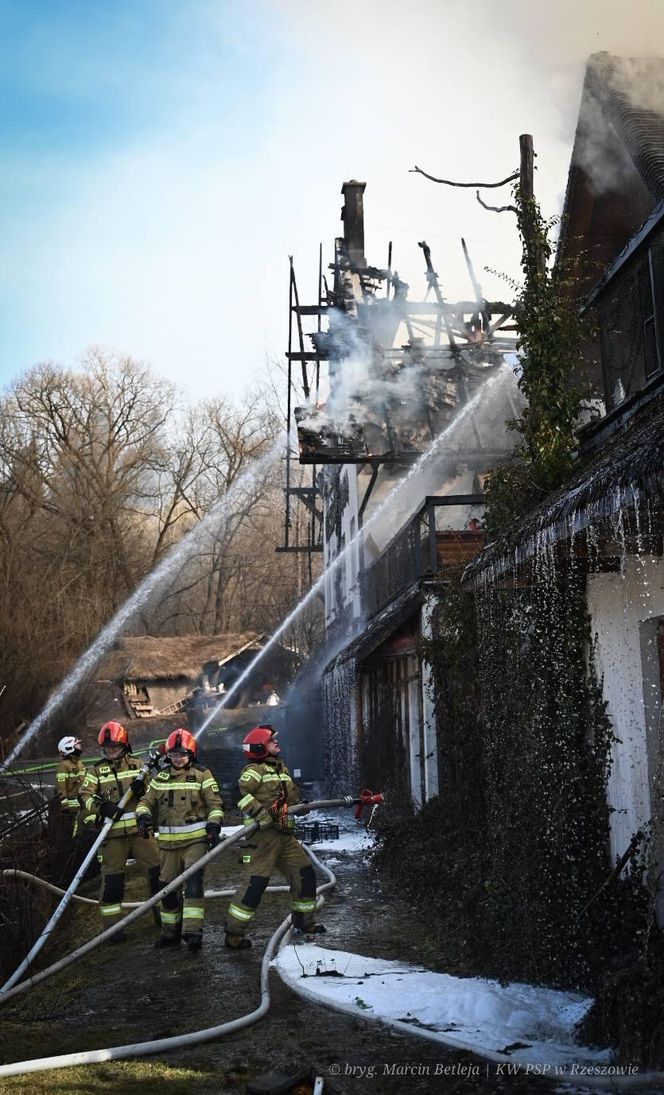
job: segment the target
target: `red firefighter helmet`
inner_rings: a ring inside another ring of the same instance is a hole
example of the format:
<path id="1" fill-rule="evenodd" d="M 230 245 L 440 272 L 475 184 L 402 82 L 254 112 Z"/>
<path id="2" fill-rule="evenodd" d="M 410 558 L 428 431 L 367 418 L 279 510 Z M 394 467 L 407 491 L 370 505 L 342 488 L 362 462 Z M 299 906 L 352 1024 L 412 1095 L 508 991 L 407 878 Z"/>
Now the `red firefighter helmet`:
<path id="1" fill-rule="evenodd" d="M 109 721 L 101 727 L 98 737 L 98 743 L 102 748 L 107 745 L 119 745 L 123 746 L 125 750 L 129 750 L 129 738 L 126 730 L 118 721 Z"/>
<path id="2" fill-rule="evenodd" d="M 197 752 L 197 742 L 193 735 L 187 730 L 179 728 L 172 732 L 167 739 L 165 753 L 176 752 L 187 752 L 195 759 Z"/>
<path id="3" fill-rule="evenodd" d="M 272 726 L 268 724 L 264 724 L 254 728 L 247 733 L 242 742 L 243 751 L 249 759 L 254 759 L 261 760 L 268 756 L 267 746 L 272 741 L 276 741 L 276 732 Z"/>

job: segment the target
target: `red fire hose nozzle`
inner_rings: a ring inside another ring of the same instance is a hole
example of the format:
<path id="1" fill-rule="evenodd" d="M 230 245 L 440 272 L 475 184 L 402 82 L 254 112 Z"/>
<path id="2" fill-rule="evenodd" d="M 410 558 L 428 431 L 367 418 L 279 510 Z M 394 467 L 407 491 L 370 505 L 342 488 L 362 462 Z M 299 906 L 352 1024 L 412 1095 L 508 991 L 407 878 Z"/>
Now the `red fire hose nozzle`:
<path id="1" fill-rule="evenodd" d="M 364 789 L 360 791 L 359 800 L 355 813 L 355 819 L 360 820 L 364 806 L 376 806 L 384 803 L 384 799 L 382 793 L 375 793 L 368 789 Z"/>

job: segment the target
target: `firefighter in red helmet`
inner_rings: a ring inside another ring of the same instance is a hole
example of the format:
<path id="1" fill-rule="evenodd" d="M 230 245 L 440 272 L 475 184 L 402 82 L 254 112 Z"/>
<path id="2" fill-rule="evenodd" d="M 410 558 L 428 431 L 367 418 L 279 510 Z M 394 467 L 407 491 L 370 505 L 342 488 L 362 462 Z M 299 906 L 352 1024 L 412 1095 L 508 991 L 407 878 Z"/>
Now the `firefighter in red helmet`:
<path id="1" fill-rule="evenodd" d="M 142 762 L 131 756 L 131 747 L 126 729 L 118 721 L 109 721 L 102 726 L 98 736 L 102 757 L 88 770 L 80 790 L 84 811 L 84 825 L 100 827 L 106 817 L 114 820 L 101 851 L 103 879 L 100 906 L 104 929 L 122 919 L 122 903 L 124 895 L 126 862 L 131 855 L 148 877 L 150 894 L 155 894 L 159 888 L 159 852 L 154 838 L 147 842 L 138 839 L 135 804 L 144 791 L 144 781 L 139 775 Z M 129 789 L 133 794 L 124 810 L 117 805 Z M 120 930 L 111 937 L 111 942 L 122 942 L 126 935 Z"/>
<path id="2" fill-rule="evenodd" d="M 151 779 L 146 794 L 137 808 L 139 834 L 147 838 L 156 827 L 161 860 L 160 888 L 165 886 L 202 857 L 218 843 L 224 813 L 217 782 L 211 771 L 196 764 L 197 741 L 188 730 L 178 729 L 171 733 L 166 742 L 166 766 Z M 163 898 L 161 916 L 162 934 L 155 945 L 158 949 L 178 945 L 182 937 L 191 953 L 201 950 L 204 918 L 203 868 L 186 879 L 183 893 L 172 892 Z"/>
<path id="3" fill-rule="evenodd" d="M 241 772 L 239 781 L 240 797 L 238 805 L 245 815 L 245 826 L 257 822 L 259 828 L 248 836 L 242 852 L 243 879 L 230 904 L 226 919 L 226 946 L 235 949 L 247 949 L 252 945 L 245 935 L 274 870 L 278 869 L 290 884 L 292 925 L 296 929 L 308 934 L 324 933 L 325 927 L 314 924 L 316 905 L 316 877 L 311 861 L 294 835 L 294 820 L 287 812 L 288 806 L 297 804 L 300 800 L 298 791 L 282 758 L 275 730 L 268 724 L 253 728 L 243 739 L 243 751 L 248 762 Z"/>

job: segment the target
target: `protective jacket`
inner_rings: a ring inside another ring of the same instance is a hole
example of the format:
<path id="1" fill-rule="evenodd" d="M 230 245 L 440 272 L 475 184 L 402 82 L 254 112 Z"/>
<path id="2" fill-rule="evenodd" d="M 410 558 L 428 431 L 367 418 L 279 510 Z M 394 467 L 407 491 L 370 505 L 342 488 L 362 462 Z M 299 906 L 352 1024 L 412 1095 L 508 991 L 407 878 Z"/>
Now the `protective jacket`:
<path id="1" fill-rule="evenodd" d="M 231 901 L 226 918 L 227 938 L 241 940 L 251 922 L 272 874 L 275 868 L 285 875 L 290 887 L 292 926 L 308 930 L 313 928 L 316 905 L 316 875 L 307 854 L 293 834 L 295 819 L 285 813 L 285 807 L 300 802 L 298 789 L 293 783 L 289 772 L 281 758 L 270 758 L 260 762 L 251 762 L 242 770 L 239 781 L 240 797 L 237 805 L 245 814 L 245 825 L 270 821 L 271 826 L 247 835 L 242 854 L 243 878 Z"/>
<path id="2" fill-rule="evenodd" d="M 95 825 L 100 817 L 99 808 L 103 802 L 118 803 L 125 794 L 143 766 L 140 760 L 125 753 L 119 760 L 111 762 L 104 758 L 96 762 L 88 771 L 82 783 L 80 792 L 83 803 L 83 821 L 85 825 Z M 135 800 L 132 796 L 122 817 L 113 823 L 108 834 L 109 839 L 137 834 L 136 814 L 134 808 Z"/>
<path id="3" fill-rule="evenodd" d="M 78 795 L 86 773 L 86 769 L 80 759 L 72 757 L 65 757 L 58 764 L 55 771 L 55 791 L 64 813 L 72 817 L 77 814 L 81 806 L 81 800 Z"/>
<path id="4" fill-rule="evenodd" d="M 149 818 L 158 834 L 158 843 L 161 850 L 184 848 L 206 840 L 206 824 L 211 823 L 221 825 L 223 817 L 223 806 L 217 782 L 211 771 L 191 762 L 186 768 L 176 769 L 169 765 L 151 779 L 146 792 L 136 810 L 137 818 Z"/>
<path id="5" fill-rule="evenodd" d="M 275 828 L 290 833 L 294 830 L 295 822 L 293 818 L 282 815 L 283 821 L 278 824 L 270 812 L 270 808 L 294 805 L 300 802 L 299 793 L 284 762 L 276 756 L 260 762 L 253 761 L 242 769 L 239 780 L 239 788 L 241 795 L 237 805 L 245 815 L 244 824 L 249 825 L 255 822 L 265 822 L 271 818 Z"/>

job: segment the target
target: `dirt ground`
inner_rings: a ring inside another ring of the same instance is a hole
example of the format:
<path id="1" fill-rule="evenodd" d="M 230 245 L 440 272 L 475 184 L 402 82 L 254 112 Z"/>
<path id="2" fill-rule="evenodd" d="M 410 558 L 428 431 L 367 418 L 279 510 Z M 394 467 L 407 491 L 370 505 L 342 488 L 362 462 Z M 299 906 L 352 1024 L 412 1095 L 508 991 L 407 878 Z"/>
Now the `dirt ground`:
<path id="1" fill-rule="evenodd" d="M 284 986 L 276 973 L 271 973 L 271 1011 L 261 1022 L 219 1040 L 164 1056 L 127 1062 L 115 1062 L 0 1080 L 0 1095 L 17 1092 L 122 1093 L 177 1095 L 192 1092 L 210 1095 L 244 1092 L 248 1082 L 269 1071 L 292 1073 L 309 1066 L 328 1081 L 325 1090 L 350 1095 L 396 1095 L 405 1091 L 498 1094 L 508 1091 L 548 1093 L 552 1087 L 531 1077 L 497 1075 L 496 1066 L 466 1053 L 456 1053 L 425 1039 L 395 1031 L 374 1021 L 312 1006 Z M 265 943 L 288 911 L 287 895 L 266 895 L 255 919 L 254 949 L 236 954 L 223 948 L 223 918 L 228 898 L 208 901 L 204 951 L 195 956 L 184 950 L 156 952 L 152 945 L 157 933 L 149 913 L 132 925 L 126 944 L 101 947 L 70 968 L 12 1001 L 0 1015 L 0 1054 L 4 1062 L 138 1042 L 213 1026 L 251 1011 L 259 1002 L 259 967 Z M 328 898 L 320 918 L 329 930 L 323 942 L 335 948 L 437 968 L 435 956 L 405 907 L 392 897 L 385 901 L 369 856 L 332 850 L 319 858 L 332 860 L 339 884 Z M 78 905 L 45 955 L 44 966 L 100 931 L 96 908 Z M 205 888 L 230 888 L 239 878 L 236 850 L 220 856 L 208 869 Z M 145 889 L 132 867 L 127 899 L 141 899 Z M 97 884 L 91 883 L 83 892 L 97 897 Z"/>

